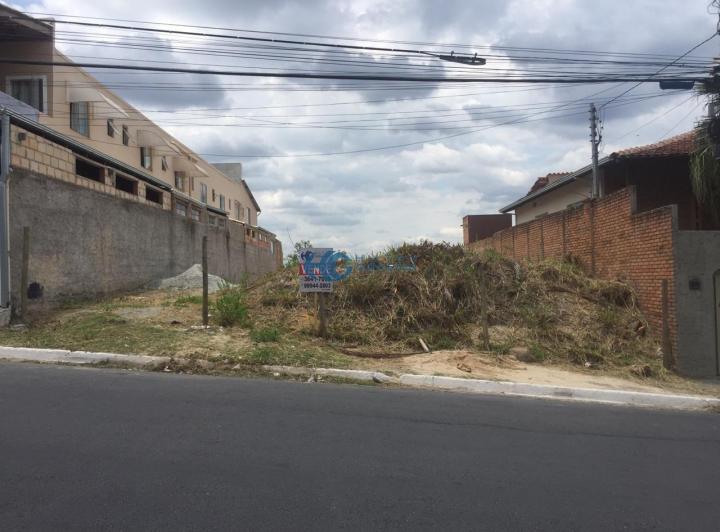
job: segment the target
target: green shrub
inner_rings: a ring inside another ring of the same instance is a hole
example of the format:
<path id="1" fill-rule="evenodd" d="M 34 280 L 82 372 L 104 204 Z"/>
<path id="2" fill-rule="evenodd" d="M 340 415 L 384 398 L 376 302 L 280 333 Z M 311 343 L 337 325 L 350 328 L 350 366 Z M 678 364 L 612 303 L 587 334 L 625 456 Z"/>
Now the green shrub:
<path id="1" fill-rule="evenodd" d="M 244 289 L 239 286 L 224 285 L 219 292 L 215 301 L 213 317 L 220 326 L 229 326 L 245 323 L 248 316 L 248 309 L 246 301 L 246 295 Z"/>
<path id="2" fill-rule="evenodd" d="M 532 344 L 529 349 L 530 353 L 534 359 L 538 362 L 543 362 L 550 358 L 550 353 L 547 352 L 542 346 L 537 344 Z"/>
<path id="3" fill-rule="evenodd" d="M 259 329 L 255 329 L 250 332 L 250 335 L 253 341 L 258 342 L 277 342 L 280 337 L 280 330 L 276 327 L 267 327 Z"/>

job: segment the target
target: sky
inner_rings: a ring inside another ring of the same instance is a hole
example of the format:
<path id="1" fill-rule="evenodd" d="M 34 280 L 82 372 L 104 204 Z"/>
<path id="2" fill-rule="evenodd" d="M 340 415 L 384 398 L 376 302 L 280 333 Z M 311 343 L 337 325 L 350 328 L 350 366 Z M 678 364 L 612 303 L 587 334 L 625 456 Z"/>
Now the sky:
<path id="1" fill-rule="evenodd" d="M 622 92 L 627 86 L 536 87 L 491 85 L 401 87 L 391 90 L 337 90 L 337 83 L 209 77 L 189 74 L 181 78 L 190 83 L 205 83 L 205 91 L 113 89 L 201 155 L 212 162 L 243 162 L 244 176 L 263 210 L 258 223 L 278 235 L 286 251 L 298 240 L 362 255 L 402 242 L 423 239 L 461 243 L 463 215 L 492 213 L 526 193 L 536 178 L 551 172 L 575 170 L 590 163 L 588 115 L 584 108 L 568 116 L 507 125 L 500 120 L 478 122 L 477 132 L 434 141 L 451 133 L 439 118 L 427 121 L 421 131 L 360 130 L 319 127 L 311 129 L 279 127 L 268 124 L 312 119 L 320 124 L 337 123 L 343 116 L 309 118 L 305 115 L 350 113 L 367 118 L 392 112 L 461 117 L 471 109 L 573 101 L 607 88 L 605 95 Z M 503 0 L 242 0 L 156 0 L 152 3 L 133 0 L 49 0 L 42 2 L 13 2 L 11 6 L 29 12 L 338 36 L 367 39 L 477 45 L 480 55 L 495 46 L 508 46 L 679 55 L 713 33 L 718 16 L 710 14 L 705 0 L 616 1 L 542 0 L 509 1 Z M 656 84 L 636 88 L 632 94 L 658 94 L 655 99 L 603 110 L 601 156 L 625 147 L 650 143 L 688 130 L 706 110 L 703 100 L 692 93 L 661 94 Z M 147 58 L 148 52 L 131 48 L 91 47 L 60 41 L 57 46 L 75 60 L 91 57 L 132 59 Z M 192 67 L 198 63 L 243 67 L 249 60 L 191 55 L 177 48 L 151 54 L 154 60 L 176 61 Z M 241 107 L 242 118 L 217 115 L 191 127 L 186 120 L 196 109 Z M 150 73 L 119 74 L 99 76 L 105 82 L 149 79 Z M 346 152 L 403 144 L 407 147 L 330 156 L 310 156 L 306 154 Z M 716 56 L 720 39 L 716 39 L 694 52 L 703 57 Z M 269 61 L 265 66 L 281 70 L 286 63 Z M 171 42 L 160 36 L 151 38 L 161 45 Z M 124 37 L 105 35 L 121 44 Z M 242 90 L 228 86 L 242 82 Z"/>

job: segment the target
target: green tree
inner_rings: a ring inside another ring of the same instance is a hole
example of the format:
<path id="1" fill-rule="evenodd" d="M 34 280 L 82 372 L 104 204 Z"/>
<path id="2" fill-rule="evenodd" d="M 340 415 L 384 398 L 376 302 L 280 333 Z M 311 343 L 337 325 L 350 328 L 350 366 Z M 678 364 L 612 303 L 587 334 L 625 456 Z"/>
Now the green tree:
<path id="1" fill-rule="evenodd" d="M 302 240 L 295 243 L 293 253 L 287 256 L 285 260 L 285 267 L 297 267 L 299 263 L 299 255 L 300 251 L 306 248 L 312 247 L 311 241 L 307 240 Z"/>

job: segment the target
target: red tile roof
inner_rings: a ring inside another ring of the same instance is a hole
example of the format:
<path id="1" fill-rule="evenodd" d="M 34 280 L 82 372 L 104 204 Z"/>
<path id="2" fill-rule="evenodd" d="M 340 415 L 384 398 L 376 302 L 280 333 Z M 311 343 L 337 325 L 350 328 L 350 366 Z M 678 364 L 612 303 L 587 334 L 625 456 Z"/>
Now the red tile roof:
<path id="1" fill-rule="evenodd" d="M 631 157 L 663 157 L 688 155 L 694 150 L 695 135 L 694 131 L 689 131 L 660 141 L 656 143 L 652 144 L 624 149 L 610 154 L 609 159 Z M 558 179 L 571 174 L 573 172 L 554 172 L 542 177 L 538 177 L 526 195 L 526 197 L 546 187 Z"/>
<path id="2" fill-rule="evenodd" d="M 528 195 L 533 193 L 543 188 L 552 182 L 559 178 L 570 174 L 572 172 L 553 172 L 542 177 L 538 177 L 527 194 Z"/>
<path id="3" fill-rule="evenodd" d="M 615 152 L 609 157 L 636 157 L 671 156 L 688 155 L 693 151 L 694 147 L 695 135 L 694 131 L 690 131 L 660 141 L 656 143 L 643 146 L 629 148 Z"/>

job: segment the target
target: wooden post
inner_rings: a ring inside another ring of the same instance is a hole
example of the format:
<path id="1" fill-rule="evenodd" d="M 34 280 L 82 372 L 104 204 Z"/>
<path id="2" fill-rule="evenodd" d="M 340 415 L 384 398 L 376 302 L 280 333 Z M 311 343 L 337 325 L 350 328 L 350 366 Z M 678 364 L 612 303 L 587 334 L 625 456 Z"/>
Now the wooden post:
<path id="1" fill-rule="evenodd" d="M 27 303 L 27 294 L 29 270 L 29 249 L 30 231 L 28 226 L 23 226 L 22 258 L 20 289 L 20 317 L 22 318 L 26 317 Z"/>
<path id="2" fill-rule="evenodd" d="M 318 294 L 319 298 L 319 329 L 318 333 L 320 337 L 327 337 L 327 321 L 326 304 L 326 300 L 327 294 L 323 292 Z"/>
<path id="3" fill-rule="evenodd" d="M 207 236 L 203 236 L 202 241 L 202 313 L 203 325 L 207 326 L 209 321 L 208 312 L 208 270 L 207 247 Z"/>
<path id="4" fill-rule="evenodd" d="M 663 360 L 663 366 L 667 369 L 672 369 L 674 366 L 674 357 L 672 351 L 672 346 L 670 337 L 669 320 L 669 306 L 668 283 L 668 279 L 662 279 L 662 338 Z"/>
<path id="5" fill-rule="evenodd" d="M 486 352 L 490 350 L 490 345 L 488 317 L 488 288 L 486 284 L 486 276 L 483 271 L 480 283 L 481 289 L 481 314 L 482 336 L 483 348 Z"/>

